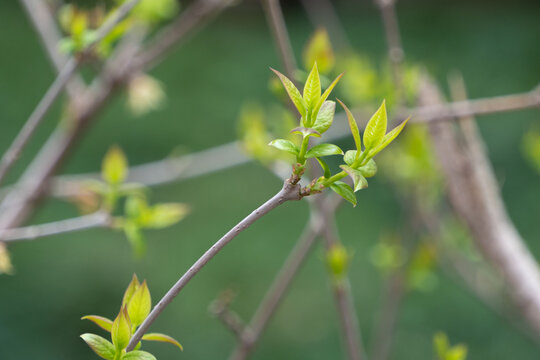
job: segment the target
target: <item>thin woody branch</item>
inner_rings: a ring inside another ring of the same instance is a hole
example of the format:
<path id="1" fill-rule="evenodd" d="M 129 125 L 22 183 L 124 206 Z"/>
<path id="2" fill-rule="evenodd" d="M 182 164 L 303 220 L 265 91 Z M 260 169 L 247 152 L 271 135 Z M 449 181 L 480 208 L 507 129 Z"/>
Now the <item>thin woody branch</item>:
<path id="1" fill-rule="evenodd" d="M 441 166 L 446 178 L 447 191 L 453 208 L 468 226 L 480 251 L 503 276 L 508 288 L 510 296 L 516 308 L 535 332 L 540 334 L 540 271 L 537 263 L 509 218 L 501 198 L 497 182 L 474 122 L 470 121 L 462 122 L 457 130 L 447 122 L 431 123 L 429 128 Z M 422 103 L 436 106 L 443 101 L 440 92 L 430 79 L 425 78 L 421 91 Z"/>
<path id="2" fill-rule="evenodd" d="M 110 225 L 110 215 L 104 212 L 97 212 L 92 214 L 91 214 L 69 219 L 62 220 L 54 222 L 18 228 L 9 229 L 5 231 L 0 239 L 0 242 L 5 243 L 10 243 L 33 240 L 39 238 L 62 234 L 94 228 L 102 227 L 106 227 Z"/>
<path id="3" fill-rule="evenodd" d="M 49 58 L 57 71 L 58 73 L 63 69 L 65 65 L 70 59 L 58 50 L 58 45 L 62 35 L 56 24 L 55 20 L 45 2 L 41 0 L 20 0 L 38 35 Z M 73 101 L 86 85 L 81 77 L 74 74 L 67 84 L 66 89 Z"/>
<path id="4" fill-rule="evenodd" d="M 216 255 L 231 241 L 239 234 L 272 210 L 288 201 L 300 200 L 302 197 L 300 191 L 300 185 L 293 181 L 290 179 L 285 181 L 282 189 L 275 195 L 232 228 L 200 257 L 169 290 L 152 310 L 148 316 L 133 335 L 126 350 L 131 352 L 156 319 L 195 275 Z"/>
<path id="5" fill-rule="evenodd" d="M 228 359 L 233 360 L 242 360 L 247 358 L 252 351 L 278 307 L 296 275 L 310 252 L 318 236 L 322 234 L 326 220 L 326 217 L 312 210 L 309 221 L 296 244 L 288 256 L 256 310 L 248 325 L 240 338 L 236 347 Z M 324 208 L 326 212 L 331 213 L 335 211 L 342 200 L 337 196 L 326 197 Z"/>
<path id="6" fill-rule="evenodd" d="M 365 349 L 361 339 L 361 334 L 356 310 L 354 304 L 350 282 L 346 273 L 341 280 L 332 282 L 332 290 L 336 306 L 338 310 L 346 350 L 350 360 L 357 360 L 366 359 Z M 338 235 L 334 216 L 334 212 L 329 213 L 325 211 L 321 204 L 318 204 L 319 210 L 324 212 L 327 218 L 324 227 L 323 235 L 325 248 L 327 253 L 331 252 L 336 247 L 342 246 Z"/>
<path id="7" fill-rule="evenodd" d="M 10 146 L 0 160 L 0 184 L 6 175 L 20 155 L 26 145 L 56 100 L 70 80 L 81 61 L 71 57 L 65 64 L 60 72 L 30 116 L 19 133 L 15 138 Z M 140 0 L 132 0 L 125 3 L 111 16 L 106 21 L 97 31 L 95 40 L 91 42 L 85 51 L 89 51 L 111 31 L 129 12 Z"/>
<path id="8" fill-rule="evenodd" d="M 120 56 L 120 61 L 108 65 L 103 74 L 95 80 L 91 87 L 81 96 L 82 100 L 70 114 L 70 127 L 58 127 L 32 162 L 16 185 L 0 205 L 0 209 L 5 209 L 9 206 L 10 211 L 2 211 L 0 217 L 0 231 L 20 225 L 31 212 L 36 203 L 42 196 L 47 188 L 50 179 L 67 157 L 78 138 L 121 85 L 125 84 L 133 74 L 145 70 L 140 61 L 133 61 L 137 58 L 135 53 L 129 56 Z M 184 36 L 189 35 L 192 31 L 197 29 L 199 22 L 190 20 L 187 27 L 180 27 Z M 215 1 L 199 0 L 189 6 L 198 6 L 201 2 L 211 4 L 218 5 Z M 180 17 L 172 26 L 184 19 Z M 141 52 L 139 56 L 144 56 L 145 52 Z M 183 12 L 189 12 L 189 8 Z M 183 38 L 179 36 L 178 41 Z"/>

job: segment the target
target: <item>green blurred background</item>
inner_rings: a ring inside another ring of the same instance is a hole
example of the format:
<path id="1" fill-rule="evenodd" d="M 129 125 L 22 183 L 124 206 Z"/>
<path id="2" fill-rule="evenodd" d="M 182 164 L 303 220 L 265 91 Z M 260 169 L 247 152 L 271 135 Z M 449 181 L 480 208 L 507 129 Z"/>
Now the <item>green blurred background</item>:
<path id="1" fill-rule="evenodd" d="M 182 222 L 164 230 L 148 232 L 148 255 L 136 261 L 122 233 L 105 230 L 92 230 L 18 244 L 9 248 L 16 271 L 12 276 L 0 275 L 0 360 L 43 359 L 96 359 L 78 335 L 85 332 L 99 332 L 91 323 L 78 320 L 87 313 L 114 317 L 132 272 L 148 280 L 155 302 L 193 261 L 232 225 L 279 189 L 280 182 L 261 166 L 254 163 L 207 176 L 152 189 L 152 201 L 178 201 L 190 204 L 193 212 Z M 165 108 L 136 119 L 126 109 L 123 95 L 115 98 L 82 140 L 62 172 L 75 173 L 99 170 L 101 159 L 111 144 L 120 144 L 132 165 L 160 159 L 179 146 L 184 151 L 195 151 L 232 141 L 237 137 L 237 116 L 243 103 L 253 100 L 268 104 L 276 102 L 268 90 L 269 66 L 281 68 L 263 14 L 256 1 L 233 7 L 174 52 L 151 73 L 164 83 L 168 98 Z M 540 4 L 536 1 L 399 1 L 398 10 L 407 59 L 424 64 L 438 80 L 445 83 L 448 72 L 458 68 L 464 75 L 471 98 L 528 91 L 540 80 Z M 232 334 L 208 314 L 208 305 L 224 288 L 232 288 L 238 295 L 232 307 L 245 319 L 249 318 L 303 228 L 308 215 L 306 203 L 291 203 L 272 213 L 237 238 L 192 281 L 152 328 L 178 338 L 185 348 L 183 354 L 166 345 L 146 345 L 160 359 L 225 359 L 235 343 Z M 452 342 L 467 343 L 471 359 L 539 359 L 540 349 L 443 273 L 438 273 L 439 284 L 432 292 L 414 292 L 405 298 L 399 318 L 392 359 L 432 359 L 432 334 L 440 330 L 448 334 Z M 322 249 L 318 247 L 309 259 L 258 346 L 253 359 L 335 359 L 343 357 L 336 314 L 322 260 Z M 2 24 L 0 66 L 0 149 L 5 149 L 55 76 L 18 1 L 0 1 L 0 19 Z M 374 178 L 368 190 L 360 192 L 358 207 L 342 206 L 337 217 L 342 241 L 355 252 L 350 275 L 365 344 L 369 344 L 379 312 L 384 277 L 370 264 L 368 253 L 382 233 L 396 227 L 404 215 L 386 180 Z M 540 258 L 540 183 L 538 175 L 524 160 L 520 150 L 521 137 L 540 114 L 536 110 L 480 117 L 479 121 L 511 217 L 535 255 Z M 370 1 L 337 1 L 335 5 L 353 45 L 376 63 L 385 59 L 384 36 L 378 11 Z M 284 11 L 297 56 L 314 30 L 298 2 L 285 2 Z M 9 180 L 14 181 L 57 123 L 60 105 L 46 120 Z M 40 223 L 78 215 L 73 205 L 51 200 L 41 207 L 31 222 Z"/>

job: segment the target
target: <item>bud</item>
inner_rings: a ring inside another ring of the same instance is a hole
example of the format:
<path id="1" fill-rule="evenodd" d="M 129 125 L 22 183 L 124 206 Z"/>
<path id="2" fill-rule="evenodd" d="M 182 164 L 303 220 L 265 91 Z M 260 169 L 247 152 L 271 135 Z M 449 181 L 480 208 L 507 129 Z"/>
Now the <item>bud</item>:
<path id="1" fill-rule="evenodd" d="M 11 274 L 13 273 L 13 269 L 10 258 L 9 254 L 5 245 L 1 241 L 0 244 L 0 274 L 4 273 L 7 274 Z"/>
<path id="2" fill-rule="evenodd" d="M 160 108 L 165 100 L 165 93 L 161 84 L 161 83 L 152 77 L 144 74 L 140 74 L 131 80 L 128 86 L 128 106 L 134 115 L 139 116 L 143 115 L 149 112 Z"/>
<path id="3" fill-rule="evenodd" d="M 346 275 L 350 261 L 350 256 L 344 246 L 340 244 L 336 244 L 331 247 L 327 252 L 326 256 L 326 260 L 329 271 L 332 275 L 335 280 L 340 280 Z"/>

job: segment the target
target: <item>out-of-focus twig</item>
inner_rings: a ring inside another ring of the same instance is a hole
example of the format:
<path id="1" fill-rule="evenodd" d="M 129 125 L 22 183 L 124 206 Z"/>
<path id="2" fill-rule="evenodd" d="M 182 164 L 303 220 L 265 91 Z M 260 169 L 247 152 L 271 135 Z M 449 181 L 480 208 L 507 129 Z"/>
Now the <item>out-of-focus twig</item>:
<path id="1" fill-rule="evenodd" d="M 218 15 L 226 8 L 234 4 L 234 0 L 199 0 L 189 4 L 191 5 L 180 13 L 179 18 L 159 32 L 153 39 L 147 47 L 138 57 L 135 67 L 142 69 L 150 68 L 157 64 L 172 49 L 191 35 Z"/>
<path id="2" fill-rule="evenodd" d="M 312 23 L 315 27 L 324 26 L 328 32 L 332 41 L 332 45 L 339 50 L 345 50 L 350 49 L 350 42 L 337 14 L 334 5 L 330 0 L 301 0 L 301 2 Z"/>
<path id="3" fill-rule="evenodd" d="M 284 264 L 276 276 L 258 307 L 241 337 L 239 338 L 237 346 L 229 358 L 231 360 L 239 360 L 246 359 L 252 351 L 289 287 L 300 268 L 313 246 L 318 235 L 323 232 L 326 216 L 312 210 L 310 219 L 295 246 L 288 256 Z M 341 200 L 338 196 L 333 196 L 326 199 L 325 211 L 332 213 L 335 211 Z"/>
<path id="4" fill-rule="evenodd" d="M 364 346 L 361 340 L 361 336 L 357 313 L 354 304 L 350 282 L 347 274 L 344 274 L 340 280 L 331 279 L 332 290 L 335 302 L 339 315 L 342 332 L 346 350 L 348 355 L 348 359 L 355 360 L 367 359 Z M 322 203 L 316 201 L 316 205 L 323 214 L 327 217 L 324 226 L 323 231 L 324 243 L 327 253 L 338 247 L 342 246 L 337 230 L 334 212 L 325 211 Z"/>
<path id="5" fill-rule="evenodd" d="M 394 81 L 394 85 L 398 95 L 398 100 L 401 96 L 402 90 L 404 54 L 395 6 L 396 0 L 375 0 L 376 5 L 379 7 L 384 26 L 389 58 L 392 69 L 392 73 Z"/>
<path id="6" fill-rule="evenodd" d="M 60 72 L 26 122 L 21 130 L 15 138 L 0 160 L 0 184 L 15 162 L 45 116 L 57 98 L 68 83 L 78 67 L 80 61 L 74 58 L 70 58 L 65 64 Z M 93 46 L 103 39 L 129 12 L 140 0 L 132 0 L 121 5 L 116 12 L 106 20 L 104 24 L 97 30 L 95 39 L 90 43 L 85 51 L 91 50 Z"/>
<path id="7" fill-rule="evenodd" d="M 261 0 L 265 9 L 265 12 L 269 26 L 273 34 L 273 38 L 276 46 L 278 48 L 281 60 L 288 76 L 294 81 L 294 74 L 297 66 L 285 23 L 279 0 Z"/>
<path id="8" fill-rule="evenodd" d="M 0 204 L 0 231 L 18 226 L 24 221 L 47 188 L 50 179 L 66 158 L 78 138 L 120 86 L 126 83 L 135 74 L 144 70 L 151 65 L 140 60 L 145 58 L 147 53 L 128 48 L 123 53 L 108 62 L 103 72 L 80 97 L 82 101 L 77 103 L 76 109 L 71 110 L 69 120 L 69 126 L 59 126 L 47 141 L 17 183 Z M 183 35 L 174 39 L 178 41 L 198 28 L 199 22 L 204 19 L 195 16 L 193 20 L 181 17 L 170 25 L 170 30 L 175 28 Z M 203 3 L 219 7 L 221 2 L 209 0 L 196 0 L 183 14 L 190 13 L 190 7 L 198 7 Z M 109 29 L 112 19 L 103 25 L 103 29 Z M 183 27 L 176 24 L 185 20 L 188 25 Z M 8 207 L 10 211 L 5 211 Z M 172 42 L 167 47 L 171 46 Z"/>
<path id="9" fill-rule="evenodd" d="M 109 226 L 110 220 L 110 216 L 104 212 L 97 212 L 95 213 L 74 218 L 62 220 L 54 222 L 18 228 L 9 229 L 5 231 L 0 239 L 0 242 L 6 243 L 10 243 L 33 240 L 44 237 L 62 234 L 77 231 L 85 230 L 93 228 Z"/>
<path id="10" fill-rule="evenodd" d="M 482 253 L 503 276 L 514 305 L 534 331 L 540 335 L 540 273 L 537 263 L 512 223 L 503 204 L 496 179 L 486 154 L 484 146 L 473 121 L 461 120 L 457 128 L 450 122 L 439 122 L 429 124 L 430 133 L 433 139 L 437 156 L 445 176 L 447 191 L 451 203 L 455 211 L 465 222 L 473 235 L 476 244 Z M 438 106 L 444 101 L 439 90 L 428 77 L 424 76 L 420 93 L 422 104 Z"/>
<path id="11" fill-rule="evenodd" d="M 57 71 L 60 72 L 69 61 L 70 59 L 61 53 L 58 49 L 58 44 L 61 39 L 61 33 L 56 25 L 55 20 L 45 2 L 41 0 L 20 0 L 28 15 L 46 51 L 49 58 Z M 67 84 L 66 89 L 69 95 L 72 99 L 76 98 L 77 94 L 80 94 L 85 85 L 82 77 L 78 76 L 74 74 Z"/>

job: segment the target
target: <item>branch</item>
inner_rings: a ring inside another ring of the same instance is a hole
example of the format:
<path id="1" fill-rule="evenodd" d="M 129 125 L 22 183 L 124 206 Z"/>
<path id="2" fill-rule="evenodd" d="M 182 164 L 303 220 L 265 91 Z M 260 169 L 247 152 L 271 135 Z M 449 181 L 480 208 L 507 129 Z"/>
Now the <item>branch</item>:
<path id="1" fill-rule="evenodd" d="M 540 271 L 536 262 L 508 216 L 499 192 L 498 185 L 474 122 L 467 121 L 455 132 L 451 124 L 444 122 L 430 124 L 429 128 L 441 166 L 446 178 L 447 192 L 454 210 L 464 220 L 474 237 L 476 244 L 485 257 L 501 272 L 505 280 L 514 305 L 535 332 L 540 335 Z M 442 101 L 442 97 L 438 89 L 430 79 L 424 79 L 421 91 L 421 99 L 425 104 L 438 106 Z"/>
<path id="2" fill-rule="evenodd" d="M 0 243 L 9 243 L 33 240 L 38 238 L 66 233 L 100 227 L 107 227 L 110 223 L 110 218 L 109 214 L 102 212 L 97 212 L 92 214 L 64 220 L 48 223 L 18 228 L 9 229 L 5 231 L 0 239 Z"/>
<path id="3" fill-rule="evenodd" d="M 247 358 L 252 351 L 286 293 L 295 277 L 313 246 L 317 237 L 323 232 L 326 217 L 312 210 L 309 221 L 296 244 L 288 256 L 284 264 L 274 279 L 268 291 L 267 291 L 245 330 L 240 338 L 236 347 L 228 359 L 232 360 L 243 360 Z M 326 197 L 325 211 L 332 213 L 336 210 L 341 201 L 339 196 Z"/>
<path id="4" fill-rule="evenodd" d="M 57 72 L 61 71 L 70 59 L 63 54 L 58 49 L 58 44 L 62 36 L 51 13 L 45 2 L 41 0 L 20 0 L 41 40 L 41 42 Z M 66 89 L 69 95 L 72 99 L 76 99 L 77 95 L 81 93 L 85 86 L 84 80 L 79 76 L 73 76 L 67 84 Z"/>
<path id="5" fill-rule="evenodd" d="M 231 302 L 234 295 L 231 290 L 226 290 L 221 293 L 217 299 L 212 302 L 209 308 L 209 311 L 211 315 L 217 318 L 229 329 L 235 334 L 237 338 L 241 337 L 243 332 L 246 331 L 246 324 L 242 320 L 239 315 L 231 310 L 229 306 Z"/>
<path id="6" fill-rule="evenodd" d="M 375 0 L 376 5 L 379 7 L 384 26 L 389 58 L 392 69 L 392 73 L 396 89 L 398 94 L 398 98 L 400 98 L 402 94 L 403 68 L 404 54 L 395 6 L 396 0 Z"/>
<path id="7" fill-rule="evenodd" d="M 291 79 L 294 79 L 294 74 L 297 67 L 294 55 L 280 5 L 279 0 L 262 0 L 268 24 L 272 32 L 273 36 L 274 42 L 279 51 L 280 57 L 287 74 Z"/>
<path id="8" fill-rule="evenodd" d="M 92 86 L 81 95 L 81 101 L 70 113 L 70 127 L 59 126 L 44 145 L 25 172 L 15 187 L 8 194 L 0 205 L 0 230 L 17 226 L 25 220 L 32 210 L 36 202 L 41 198 L 49 183 L 50 179 L 66 158 L 78 138 L 120 86 L 126 83 L 130 78 L 132 74 L 144 70 L 140 66 L 140 62 L 135 62 L 135 53 L 130 56 L 120 56 L 119 60 L 107 66 L 102 75 L 95 80 Z M 198 23 L 184 19 L 190 23 L 186 28 L 178 27 L 182 29 L 182 34 L 186 36 L 197 27 Z M 189 13 L 190 8 L 202 2 L 208 2 L 208 0 L 198 0 L 182 13 Z M 185 18 L 181 17 L 174 24 Z M 8 207 L 10 211 L 2 211 Z"/>
<path id="9" fill-rule="evenodd" d="M 70 58 L 62 69 L 26 122 L 21 130 L 0 160 L 0 184 L 6 175 L 20 155 L 22 151 L 57 98 L 61 93 L 75 72 L 81 60 L 77 60 L 74 58 Z M 96 32 L 96 38 L 85 50 L 85 52 L 90 50 L 110 32 L 129 12 L 140 0 L 132 0 L 125 3 L 111 16 L 107 20 Z M 82 55 L 79 59 L 83 59 Z"/>
<path id="10" fill-rule="evenodd" d="M 176 45 L 182 41 L 187 39 L 188 35 L 192 35 L 198 29 L 213 19 L 226 8 L 234 4 L 234 0 L 198 0 L 190 5 L 187 9 L 183 10 L 177 20 L 157 34 L 154 39 L 145 51 L 138 56 L 137 67 L 141 69 L 147 69 L 152 67 L 158 62 Z"/>
<path id="11" fill-rule="evenodd" d="M 349 279 L 346 274 L 340 281 L 333 281 L 332 285 L 332 289 L 335 301 L 340 317 L 340 322 L 345 343 L 348 354 L 349 360 L 359 360 L 367 358 L 364 347 L 361 341 L 361 334 L 358 322 L 358 317 L 355 308 Z M 324 242 L 327 253 L 333 248 L 337 246 L 341 246 L 341 244 L 335 223 L 334 212 L 325 212 L 328 219 L 324 225 Z M 321 209 L 322 205 L 318 205 L 320 211 L 324 211 L 324 208 Z"/>
<path id="12" fill-rule="evenodd" d="M 332 40 L 332 44 L 338 51 L 349 50 L 351 47 L 350 42 L 337 14 L 334 5 L 330 0 L 302 0 L 300 1 L 306 12 L 313 26 L 316 27 L 324 26 L 328 32 Z"/>
<path id="13" fill-rule="evenodd" d="M 233 239 L 252 224 L 280 205 L 288 201 L 301 200 L 300 190 L 300 186 L 289 179 L 285 181 L 282 189 L 275 195 L 232 228 L 196 261 L 189 269 L 165 295 L 153 309 L 132 337 L 126 350 L 131 352 L 155 320 L 161 313 L 174 299 L 189 281 L 216 255 Z"/>

